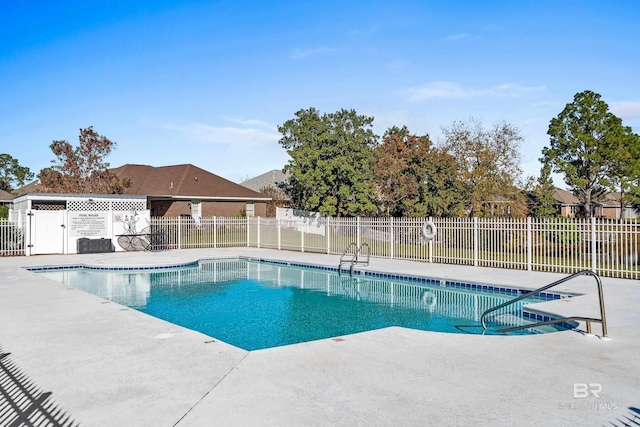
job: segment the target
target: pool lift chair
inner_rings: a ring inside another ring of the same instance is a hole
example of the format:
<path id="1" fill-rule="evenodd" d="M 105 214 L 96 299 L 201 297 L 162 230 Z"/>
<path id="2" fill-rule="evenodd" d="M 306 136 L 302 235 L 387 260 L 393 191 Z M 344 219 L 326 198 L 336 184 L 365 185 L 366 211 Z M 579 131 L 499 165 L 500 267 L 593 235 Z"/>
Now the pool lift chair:
<path id="1" fill-rule="evenodd" d="M 517 297 L 504 303 L 500 304 L 485 311 L 481 316 L 481 323 L 484 331 L 489 329 L 486 323 L 486 318 L 488 314 L 497 311 L 526 298 L 533 296 L 546 290 L 582 275 L 590 275 L 596 280 L 599 300 L 600 318 L 577 316 L 563 317 L 535 323 L 531 324 L 515 326 L 499 329 L 493 329 L 492 332 L 504 333 L 547 325 L 562 323 L 573 321 L 584 321 L 586 325 L 586 333 L 592 336 L 591 323 L 593 322 L 600 323 L 602 328 L 602 338 L 607 338 L 607 328 L 601 278 L 591 270 L 583 270 L 572 274 L 554 282 Z"/>
<path id="2" fill-rule="evenodd" d="M 359 247 L 355 242 L 351 242 L 343 252 L 340 258 L 340 261 L 338 269 L 339 275 L 342 271 L 343 264 L 348 264 L 350 265 L 349 269 L 350 275 L 353 275 L 353 270 L 355 265 L 362 265 L 369 266 L 370 256 L 370 251 L 368 243 L 362 243 Z M 366 249 L 366 261 L 359 259 L 360 254 L 365 247 Z M 348 255 L 349 251 L 353 247 L 356 249 L 350 259 L 344 259 L 346 255 Z"/>

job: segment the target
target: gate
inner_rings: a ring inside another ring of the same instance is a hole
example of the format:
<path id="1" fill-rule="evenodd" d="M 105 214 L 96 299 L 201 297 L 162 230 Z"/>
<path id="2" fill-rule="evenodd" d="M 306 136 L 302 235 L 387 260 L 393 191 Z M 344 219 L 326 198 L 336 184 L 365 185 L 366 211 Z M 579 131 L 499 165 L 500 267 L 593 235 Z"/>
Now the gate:
<path id="1" fill-rule="evenodd" d="M 30 255 L 49 254 L 61 254 L 65 253 L 65 218 L 66 210 L 60 210 L 48 211 L 44 210 L 34 210 L 29 213 L 31 234 L 27 248 Z"/>

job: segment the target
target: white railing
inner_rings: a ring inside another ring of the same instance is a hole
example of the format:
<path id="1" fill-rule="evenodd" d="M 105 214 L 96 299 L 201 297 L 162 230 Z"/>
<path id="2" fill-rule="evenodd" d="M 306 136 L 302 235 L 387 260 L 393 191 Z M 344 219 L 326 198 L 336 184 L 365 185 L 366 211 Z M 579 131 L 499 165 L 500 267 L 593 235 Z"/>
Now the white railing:
<path id="1" fill-rule="evenodd" d="M 640 222 L 604 219 L 576 220 L 563 218 L 551 219 L 428 218 L 435 224 L 437 231 L 435 239 L 428 241 L 422 237 L 421 228 L 427 218 L 318 218 L 312 222 L 293 223 L 291 219 L 214 217 L 195 220 L 190 217 L 165 218 L 153 217 L 148 230 L 152 237 L 151 249 L 185 249 L 189 248 L 254 247 L 340 255 L 352 241 L 358 246 L 367 242 L 371 257 L 378 257 L 440 263 L 568 273 L 589 269 L 603 276 L 640 279 Z M 0 255 L 8 256 L 24 255 L 26 229 L 24 221 L 0 220 Z"/>
<path id="2" fill-rule="evenodd" d="M 254 247 L 340 255 L 352 241 L 358 246 L 367 242 L 372 257 L 379 257 L 441 263 L 567 273 L 590 269 L 604 276 L 640 279 L 640 223 L 605 219 L 573 220 L 564 218 L 552 219 L 539 219 L 429 218 L 436 225 L 437 235 L 429 242 L 421 236 L 421 228 L 427 218 L 318 218 L 313 224 L 295 223 L 290 219 L 280 220 L 269 218 L 204 218 L 198 222 L 188 218 L 153 218 L 151 227 L 167 234 L 167 248 L 178 248 L 248 246 Z"/>
<path id="3" fill-rule="evenodd" d="M 150 232 L 155 240 L 155 245 L 152 239 L 152 249 L 177 249 L 249 246 L 248 234 L 250 229 L 246 218 L 233 218 L 219 217 L 201 218 L 197 220 L 190 217 L 151 217 Z"/>
<path id="4" fill-rule="evenodd" d="M 14 220 L 0 219 L 0 256 L 17 256 L 24 255 L 25 251 L 25 234 L 26 224 L 24 219 L 18 220 Z"/>

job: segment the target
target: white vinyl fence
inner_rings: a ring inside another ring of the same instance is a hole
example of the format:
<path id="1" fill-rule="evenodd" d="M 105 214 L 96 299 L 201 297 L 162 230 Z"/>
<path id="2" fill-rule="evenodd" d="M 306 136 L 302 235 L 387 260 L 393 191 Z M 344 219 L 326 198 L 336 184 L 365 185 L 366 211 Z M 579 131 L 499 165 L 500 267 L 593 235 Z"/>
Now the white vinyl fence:
<path id="1" fill-rule="evenodd" d="M 441 263 L 567 273 L 590 269 L 603 276 L 640 279 L 640 222 L 602 219 L 572 220 L 564 218 L 550 219 L 533 219 L 430 218 L 437 228 L 435 239 L 428 241 L 422 236 L 421 229 L 427 218 L 318 218 L 297 223 L 269 218 L 232 218 L 214 217 L 195 220 L 189 217 L 168 218 L 156 217 L 151 219 L 151 249 L 170 249 L 236 247 L 245 246 L 340 255 L 352 242 L 359 246 L 366 243 L 372 257 L 379 257 Z M 0 256 L 17 256 L 25 254 L 26 223 L 22 221 L 0 220 Z"/>
<path id="2" fill-rule="evenodd" d="M 152 218 L 152 233 L 157 234 L 155 249 L 164 249 L 244 246 L 341 255 L 352 241 L 358 246 L 367 243 L 372 257 L 380 257 L 441 263 L 567 273 L 590 269 L 603 276 L 640 279 L 640 223 L 607 219 L 573 220 L 564 218 L 550 219 L 533 219 L 429 218 L 437 227 L 435 239 L 428 241 L 422 236 L 421 229 L 427 218 L 320 218 L 294 223 L 289 219 L 283 220 L 268 218 L 227 218 L 215 217 L 196 220 L 189 218 Z"/>
<path id="3" fill-rule="evenodd" d="M 17 256 L 24 255 L 25 251 L 25 231 L 26 225 L 25 220 L 15 221 L 4 219 L 0 219 L 0 256 Z"/>

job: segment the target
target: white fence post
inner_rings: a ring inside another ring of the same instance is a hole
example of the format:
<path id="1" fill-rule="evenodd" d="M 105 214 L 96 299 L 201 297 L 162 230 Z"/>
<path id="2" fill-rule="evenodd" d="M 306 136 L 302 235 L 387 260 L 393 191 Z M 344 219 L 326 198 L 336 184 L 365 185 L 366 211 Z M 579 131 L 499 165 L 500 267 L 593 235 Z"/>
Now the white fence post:
<path id="1" fill-rule="evenodd" d="M 276 219 L 277 235 L 277 249 L 280 250 L 281 250 L 281 226 L 280 219 L 278 218 Z"/>
<path id="2" fill-rule="evenodd" d="M 301 252 L 304 252 L 304 232 L 305 228 L 304 225 L 304 221 L 303 224 L 303 228 L 302 226 L 300 231 L 301 239 Z"/>
<path id="3" fill-rule="evenodd" d="M 389 242 L 390 246 L 389 255 L 392 260 L 394 257 L 394 224 L 393 217 L 389 217 L 389 230 L 390 240 Z"/>
<path id="4" fill-rule="evenodd" d="M 527 259 L 527 270 L 530 271 L 532 270 L 532 219 L 529 215 L 527 218 L 527 235 L 526 239 L 527 239 L 526 245 Z"/>
<path id="5" fill-rule="evenodd" d="M 356 244 L 359 249 L 360 246 L 360 219 L 359 215 L 356 219 Z"/>
<path id="6" fill-rule="evenodd" d="M 182 217 L 178 216 L 177 227 L 178 228 L 177 233 L 177 240 L 178 240 L 177 244 L 177 248 L 180 249 L 181 249 L 181 218 Z"/>
<path id="7" fill-rule="evenodd" d="M 257 220 L 257 248 L 260 248 L 260 244 L 261 238 L 260 240 L 261 234 L 261 224 L 260 217 L 258 217 Z"/>
<path id="8" fill-rule="evenodd" d="M 32 248 L 31 242 L 32 238 L 32 223 L 33 213 L 30 211 L 26 211 L 26 215 L 24 217 L 25 224 L 24 243 L 25 256 L 31 256 Z"/>
<path id="9" fill-rule="evenodd" d="M 330 254 L 330 217 L 326 217 L 326 234 L 327 250 L 327 254 Z"/>
<path id="10" fill-rule="evenodd" d="M 215 215 L 213 218 L 213 238 L 214 248 L 217 248 L 217 218 Z"/>
<path id="11" fill-rule="evenodd" d="M 597 273 L 597 269 L 596 262 L 597 259 L 596 254 L 596 219 L 595 217 L 591 217 L 591 256 L 591 266 L 592 266 L 591 270 L 595 273 Z"/>
<path id="12" fill-rule="evenodd" d="M 479 242 L 478 219 L 478 217 L 474 217 L 473 220 L 473 227 L 474 258 L 473 264 L 474 266 L 478 266 L 478 260 L 479 256 L 478 252 Z"/>
<path id="13" fill-rule="evenodd" d="M 434 238 L 429 240 L 428 243 L 428 260 L 431 264 L 433 262 L 434 244 L 435 236 Z M 433 222 L 433 218 L 429 216 L 428 220 Z"/>

